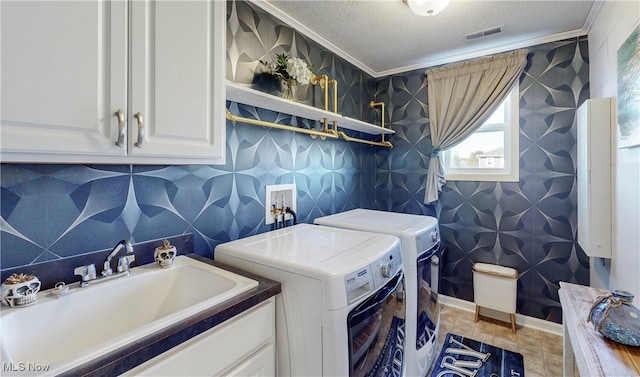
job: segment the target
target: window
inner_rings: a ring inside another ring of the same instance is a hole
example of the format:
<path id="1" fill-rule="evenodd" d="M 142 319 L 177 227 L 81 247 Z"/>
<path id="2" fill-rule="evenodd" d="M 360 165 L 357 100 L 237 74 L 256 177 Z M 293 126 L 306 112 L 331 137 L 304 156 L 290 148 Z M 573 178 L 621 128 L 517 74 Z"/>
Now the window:
<path id="1" fill-rule="evenodd" d="M 481 181 L 519 181 L 518 161 L 519 151 L 518 141 L 519 127 L 519 88 L 517 84 L 504 101 L 481 127 L 459 144 L 445 151 L 441 154 L 445 168 L 446 180 Z"/>

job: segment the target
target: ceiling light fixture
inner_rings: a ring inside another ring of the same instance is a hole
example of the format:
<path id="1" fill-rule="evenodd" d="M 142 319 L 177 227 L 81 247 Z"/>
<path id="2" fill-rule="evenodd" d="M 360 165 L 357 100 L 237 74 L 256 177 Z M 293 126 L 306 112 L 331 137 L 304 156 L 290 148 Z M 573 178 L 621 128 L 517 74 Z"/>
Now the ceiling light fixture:
<path id="1" fill-rule="evenodd" d="M 446 8 L 449 4 L 451 0 L 404 0 L 415 14 L 422 16 L 433 16 L 437 14 Z"/>

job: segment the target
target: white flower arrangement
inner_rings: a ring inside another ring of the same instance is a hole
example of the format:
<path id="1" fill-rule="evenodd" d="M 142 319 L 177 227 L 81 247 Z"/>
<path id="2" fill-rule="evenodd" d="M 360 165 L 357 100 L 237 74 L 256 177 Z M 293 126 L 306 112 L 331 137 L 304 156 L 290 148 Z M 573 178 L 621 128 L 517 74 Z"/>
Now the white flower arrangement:
<path id="1" fill-rule="evenodd" d="M 289 58 L 286 62 L 287 72 L 298 84 L 303 85 L 308 84 L 313 76 L 313 74 L 306 63 L 302 59 L 298 58 Z"/>
<path id="2" fill-rule="evenodd" d="M 296 85 L 303 85 L 308 84 L 314 75 L 311 70 L 311 66 L 299 58 L 291 58 L 285 54 L 279 54 L 277 57 L 277 61 L 273 64 L 272 73 L 280 81 L 287 84 L 287 86 Z"/>

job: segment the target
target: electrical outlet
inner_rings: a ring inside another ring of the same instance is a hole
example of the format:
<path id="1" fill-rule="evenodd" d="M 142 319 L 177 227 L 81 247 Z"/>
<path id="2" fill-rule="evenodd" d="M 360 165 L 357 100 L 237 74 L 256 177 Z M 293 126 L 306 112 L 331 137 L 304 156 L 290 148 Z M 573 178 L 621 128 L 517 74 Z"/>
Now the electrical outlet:
<path id="1" fill-rule="evenodd" d="M 293 212 L 297 212 L 296 203 L 296 188 L 295 184 L 282 184 L 280 185 L 267 185 L 265 192 L 266 197 L 265 204 L 265 224 L 274 224 L 276 215 L 281 215 L 288 206 Z M 286 222 L 294 218 L 289 214 L 284 212 L 284 218 Z"/>

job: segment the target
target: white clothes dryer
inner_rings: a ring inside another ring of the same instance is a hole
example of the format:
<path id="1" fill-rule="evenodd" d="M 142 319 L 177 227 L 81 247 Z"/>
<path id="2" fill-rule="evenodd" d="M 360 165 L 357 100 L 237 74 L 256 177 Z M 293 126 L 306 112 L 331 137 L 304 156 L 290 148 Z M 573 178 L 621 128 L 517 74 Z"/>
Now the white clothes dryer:
<path id="1" fill-rule="evenodd" d="M 315 219 L 315 224 L 394 235 L 399 237 L 401 242 L 406 294 L 406 346 L 404 355 L 405 375 L 411 377 L 421 377 L 426 375 L 434 359 L 438 337 L 440 308 L 438 300 L 440 241 L 438 222 L 436 217 L 363 209 L 356 209 Z"/>
<path id="2" fill-rule="evenodd" d="M 341 229 L 308 224 L 300 224 L 222 244 L 215 247 L 214 260 L 281 282 L 281 293 L 276 298 L 276 321 L 277 375 L 282 376 L 400 376 L 403 368 L 404 330 L 404 282 L 399 238 L 395 236 Z"/>

